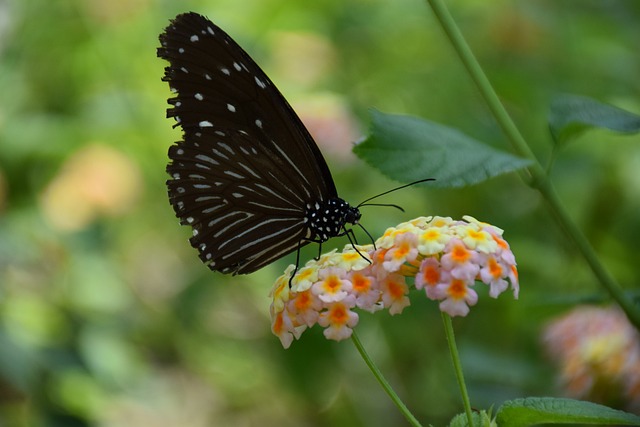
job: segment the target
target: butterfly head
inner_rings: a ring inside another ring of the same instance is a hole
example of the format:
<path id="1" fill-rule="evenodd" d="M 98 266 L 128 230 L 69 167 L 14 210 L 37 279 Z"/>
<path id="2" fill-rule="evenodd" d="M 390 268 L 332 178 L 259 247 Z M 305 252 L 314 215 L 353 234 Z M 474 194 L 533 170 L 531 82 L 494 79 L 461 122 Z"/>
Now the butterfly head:
<path id="1" fill-rule="evenodd" d="M 348 223 L 354 225 L 358 224 L 361 217 L 361 213 L 357 207 L 350 206 L 348 205 L 345 211 L 344 215 L 345 223 Z"/>

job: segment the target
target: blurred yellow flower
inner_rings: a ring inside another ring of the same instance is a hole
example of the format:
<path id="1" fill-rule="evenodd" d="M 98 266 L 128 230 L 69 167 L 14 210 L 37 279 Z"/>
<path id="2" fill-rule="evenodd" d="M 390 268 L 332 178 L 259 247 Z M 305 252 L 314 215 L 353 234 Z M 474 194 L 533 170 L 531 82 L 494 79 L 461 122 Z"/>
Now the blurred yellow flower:
<path id="1" fill-rule="evenodd" d="M 100 216 L 118 216 L 127 212 L 133 205 L 137 199 L 141 189 L 141 178 L 136 165 L 125 155 L 106 145 L 94 143 L 82 148 L 68 158 L 57 175 L 53 179 L 41 195 L 40 202 L 44 215 L 54 228 L 65 231 L 76 231 L 85 228 Z"/>

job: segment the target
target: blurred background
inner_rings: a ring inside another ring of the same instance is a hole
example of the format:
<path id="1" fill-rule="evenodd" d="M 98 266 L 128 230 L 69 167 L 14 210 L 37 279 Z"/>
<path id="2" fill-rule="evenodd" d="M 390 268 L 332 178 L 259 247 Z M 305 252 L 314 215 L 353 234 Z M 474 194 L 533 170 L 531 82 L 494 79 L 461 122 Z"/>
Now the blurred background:
<path id="1" fill-rule="evenodd" d="M 327 158 L 341 196 L 353 204 L 397 185 L 350 154 L 351 145 L 367 133 L 367 108 L 421 116 L 450 125 L 497 148 L 510 149 L 425 3 L 419 0 L 209 1 L 127 0 L 0 0 L 0 349 L 0 426 L 403 426 L 403 419 L 372 377 L 350 342 L 328 342 L 316 327 L 285 351 L 270 330 L 268 293 L 275 278 L 296 258 L 292 255 L 249 276 L 228 277 L 208 271 L 187 242 L 191 230 L 178 224 L 165 194 L 167 149 L 181 134 L 165 116 L 169 88 L 161 80 L 165 63 L 157 58 L 158 35 L 177 13 L 193 10 L 206 15 L 238 41 L 267 72 L 303 118 Z M 406 214 L 385 208 L 365 207 L 362 222 L 374 236 L 399 222 L 421 215 L 472 216 L 503 228 L 519 263 L 521 290 L 518 302 L 509 293 L 494 301 L 481 289 L 479 304 L 455 325 L 474 408 L 482 408 L 530 395 L 574 396 L 638 412 L 640 388 L 623 382 L 625 368 L 640 374 L 637 334 L 616 311 L 607 310 L 607 297 L 546 209 L 543 200 L 513 174 L 477 186 L 452 190 L 410 188 L 383 199 L 404 206 Z M 552 148 L 546 125 L 547 106 L 557 92 L 581 93 L 640 114 L 640 3 L 636 1 L 505 1 L 456 0 L 447 3 L 506 106 L 543 163 L 549 162 Z M 628 291 L 637 293 L 640 273 L 640 138 L 596 130 L 563 148 L 550 173 L 567 208 L 596 248 L 603 262 Z M 412 412 L 425 424 L 442 425 L 462 409 L 436 304 L 414 291 L 411 305 L 400 316 L 361 314 L 357 333 Z M 585 354 L 568 348 L 583 338 L 596 317 L 590 313 L 548 330 L 549 322 L 586 303 L 599 305 L 598 315 L 612 316 Z M 609 349 L 629 351 L 630 357 L 607 358 Z M 325 248 L 347 244 L 336 239 Z"/>

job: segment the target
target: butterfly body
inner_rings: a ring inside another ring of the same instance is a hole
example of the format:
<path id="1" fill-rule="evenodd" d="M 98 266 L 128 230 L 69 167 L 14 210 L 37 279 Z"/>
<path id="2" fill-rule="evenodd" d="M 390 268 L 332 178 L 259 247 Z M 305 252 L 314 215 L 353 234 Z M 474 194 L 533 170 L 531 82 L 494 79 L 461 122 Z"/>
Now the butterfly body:
<path id="1" fill-rule="evenodd" d="M 192 226 L 191 245 L 198 250 L 201 260 L 213 270 L 224 273 L 243 274 L 250 273 L 296 250 L 310 242 L 322 243 L 333 237 L 353 233 L 347 226 L 357 224 L 360 217 L 359 210 L 338 197 L 328 166 L 313 139 L 291 107 L 272 82 L 244 50 L 223 31 L 204 17 L 195 13 L 185 13 L 177 16 L 160 36 L 161 45 L 158 56 L 169 61 L 163 80 L 168 82 L 176 96 L 168 101 L 171 106 L 166 115 L 174 118 L 183 131 L 183 139 L 169 149 L 170 162 L 166 169 L 171 177 L 167 182 L 170 202 L 182 224 Z"/>

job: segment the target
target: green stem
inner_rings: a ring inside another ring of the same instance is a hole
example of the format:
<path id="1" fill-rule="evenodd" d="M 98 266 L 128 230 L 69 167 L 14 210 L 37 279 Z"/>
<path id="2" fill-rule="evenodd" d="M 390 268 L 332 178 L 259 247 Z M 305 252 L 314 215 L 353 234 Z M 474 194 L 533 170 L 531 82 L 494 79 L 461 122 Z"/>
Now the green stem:
<path id="1" fill-rule="evenodd" d="M 512 145 L 513 149 L 521 156 L 531 160 L 532 164 L 527 169 L 528 175 L 521 174 L 524 180 L 528 182 L 541 193 L 554 217 L 584 258 L 597 279 L 624 311 L 630 320 L 636 327 L 640 329 L 640 310 L 624 292 L 622 288 L 604 266 L 594 250 L 580 229 L 572 220 L 556 193 L 543 168 L 505 109 L 446 7 L 443 0 L 427 0 L 434 12 L 450 41 L 475 84 L 491 110 L 497 122 Z"/>
<path id="2" fill-rule="evenodd" d="M 473 426 L 472 410 L 464 378 L 461 364 L 455 340 L 455 337 L 451 318 L 446 312 L 440 312 L 443 320 L 445 332 L 452 360 L 462 399 L 469 427 Z"/>
<path id="3" fill-rule="evenodd" d="M 420 423 L 413 415 L 395 392 L 368 354 L 364 348 L 355 331 L 354 330 L 351 336 L 352 341 L 363 359 L 384 390 L 412 426 L 421 427 Z"/>

